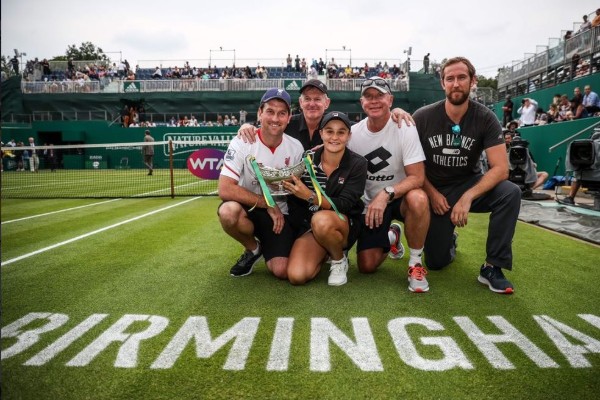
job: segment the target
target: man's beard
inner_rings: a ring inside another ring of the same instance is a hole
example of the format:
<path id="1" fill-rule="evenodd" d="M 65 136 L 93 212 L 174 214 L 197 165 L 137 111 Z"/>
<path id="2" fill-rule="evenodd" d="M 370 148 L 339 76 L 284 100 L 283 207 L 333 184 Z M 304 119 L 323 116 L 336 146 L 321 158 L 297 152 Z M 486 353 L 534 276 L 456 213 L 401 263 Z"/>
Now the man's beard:
<path id="1" fill-rule="evenodd" d="M 467 101 L 469 97 L 469 93 L 467 93 L 460 91 L 455 91 L 451 92 L 446 96 L 449 102 L 454 105 L 458 106 L 463 104 Z M 454 93 L 459 93 L 461 96 L 457 99 L 453 97 Z"/>

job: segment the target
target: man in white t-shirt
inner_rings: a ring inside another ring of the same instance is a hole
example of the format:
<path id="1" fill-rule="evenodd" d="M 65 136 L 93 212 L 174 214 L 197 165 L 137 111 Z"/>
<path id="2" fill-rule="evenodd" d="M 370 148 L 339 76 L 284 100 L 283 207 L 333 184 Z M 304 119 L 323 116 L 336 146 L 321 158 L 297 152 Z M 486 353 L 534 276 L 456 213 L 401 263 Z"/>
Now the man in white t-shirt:
<path id="1" fill-rule="evenodd" d="M 359 272 L 372 273 L 382 264 L 391 248 L 390 258 L 401 258 L 404 252 L 400 249 L 401 226 L 396 223 L 392 224 L 393 219 L 404 221 L 405 231 L 410 252 L 408 279 L 410 292 L 427 292 L 429 288 L 425 276 L 427 272 L 422 264 L 421 256 L 429 224 L 430 214 L 427 194 L 421 189 L 424 181 L 424 155 L 415 125 L 407 126 L 405 122 L 400 127 L 390 119 L 393 100 L 390 87 L 385 79 L 375 77 L 364 81 L 361 87 L 361 105 L 367 117 L 352 127 L 352 138 L 347 146 L 368 160 L 368 174 L 364 197 L 365 206 L 364 225 L 358 238 L 357 253 Z"/>
<path id="2" fill-rule="evenodd" d="M 263 95 L 258 113 L 261 126 L 257 133 L 259 139 L 253 143 L 245 143 L 239 136 L 232 139 L 226 153 L 218 185 L 218 194 L 223 201 L 218 210 L 219 220 L 225 232 L 244 246 L 245 251 L 230 271 L 231 275 L 236 277 L 250 275 L 255 264 L 264 256 L 268 269 L 278 278 L 287 280 L 287 260 L 296 235 L 287 219 L 288 210 L 285 196 L 275 196 L 276 206 L 268 206 L 251 162 L 253 157 L 258 165 L 279 169 L 296 165 L 302 160 L 303 147 L 300 142 L 284 133 L 291 116 L 291 97 L 284 89 L 271 88 Z"/>
<path id="3" fill-rule="evenodd" d="M 535 125 L 535 120 L 538 103 L 534 100 L 530 98 L 523 98 L 521 107 L 516 111 L 521 115 L 520 119 L 521 123 L 521 126 L 526 127 Z"/>

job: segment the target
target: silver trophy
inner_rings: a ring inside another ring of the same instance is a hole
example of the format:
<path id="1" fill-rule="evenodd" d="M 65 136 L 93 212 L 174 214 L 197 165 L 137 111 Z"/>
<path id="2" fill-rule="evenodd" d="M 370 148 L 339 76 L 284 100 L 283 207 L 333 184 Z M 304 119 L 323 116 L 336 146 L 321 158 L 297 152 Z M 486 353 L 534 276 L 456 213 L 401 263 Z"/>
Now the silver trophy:
<path id="1" fill-rule="evenodd" d="M 288 181 L 292 179 L 292 176 L 300 177 L 305 172 L 305 163 L 302 161 L 294 166 L 278 169 L 260 165 L 259 166 L 259 170 L 265 181 L 269 186 L 272 196 L 283 196 L 291 194 L 283 188 L 283 181 Z"/>

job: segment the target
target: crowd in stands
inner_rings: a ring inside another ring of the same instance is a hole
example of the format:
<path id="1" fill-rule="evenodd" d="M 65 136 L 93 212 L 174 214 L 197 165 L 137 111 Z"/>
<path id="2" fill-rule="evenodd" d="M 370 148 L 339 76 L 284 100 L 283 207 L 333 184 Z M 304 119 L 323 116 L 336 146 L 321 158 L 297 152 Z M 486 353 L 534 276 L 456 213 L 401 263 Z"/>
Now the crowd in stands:
<path id="1" fill-rule="evenodd" d="M 505 127 L 510 130 L 519 127 L 534 126 L 538 126 L 565 121 L 569 121 L 584 118 L 595 116 L 600 116 L 600 98 L 597 93 L 593 92 L 590 85 L 585 85 L 583 94 L 578 86 L 575 88 L 571 100 L 567 94 L 555 94 L 552 102 L 546 110 L 538 105 L 538 102 L 531 98 L 524 98 L 520 107 L 516 110 L 520 117 L 516 120 L 510 120 Z M 512 101 L 508 95 L 503 108 L 512 107 Z M 505 112 L 505 123 L 507 116 Z"/>
<path id="2" fill-rule="evenodd" d="M 362 67 L 356 67 L 338 65 L 334 58 L 327 64 L 321 59 L 313 59 L 309 65 L 304 58 L 300 59 L 297 55 L 295 61 L 295 66 L 292 66 L 292 57 L 288 54 L 286 61 L 287 67 L 269 67 L 258 65 L 254 70 L 248 66 L 241 68 L 234 66 L 221 68 L 209 65 L 208 68 L 198 68 L 194 66 L 190 66 L 189 62 L 185 62 L 182 68 L 176 67 L 162 68 L 158 66 L 150 70 L 137 67 L 135 74 L 138 79 L 256 79 L 281 78 L 306 78 L 310 79 L 325 75 L 331 79 L 363 79 L 377 75 L 386 79 L 402 78 L 405 74 L 395 63 L 391 68 L 387 62 L 380 62 L 374 67 L 369 67 L 368 62 Z"/>
<path id="3" fill-rule="evenodd" d="M 287 67 L 268 67 L 258 64 L 256 68 L 246 67 L 227 66 L 220 68 L 214 65 L 203 68 L 192 66 L 186 61 L 183 66 L 146 68 L 132 67 L 126 59 L 118 62 L 75 62 L 71 59 L 68 60 L 66 68 L 51 68 L 51 63 L 46 59 L 40 60 L 36 58 L 27 62 L 22 74 L 24 80 L 32 82 L 42 81 L 51 82 L 82 82 L 99 81 L 104 87 L 115 79 L 126 80 L 175 79 L 257 79 L 280 78 L 315 78 L 326 75 L 329 79 L 362 79 L 377 76 L 387 79 L 403 79 L 405 72 L 395 64 L 390 67 L 387 61 L 378 63 L 374 66 L 369 66 L 367 62 L 362 66 L 341 65 L 333 58 L 326 64 L 322 58 L 312 60 L 310 64 L 303 58 L 296 56 L 295 67 L 291 63 L 291 58 L 288 54 Z M 11 63 L 15 73 L 19 74 L 19 63 L 15 57 L 15 63 Z"/>
<path id="4" fill-rule="evenodd" d="M 173 127 L 207 127 L 230 126 L 237 126 L 243 124 L 246 120 L 247 111 L 240 109 L 240 120 L 233 114 L 217 114 L 215 121 L 205 120 L 199 120 L 193 115 L 172 116 L 166 123 L 159 123 L 158 125 Z M 157 123 L 150 118 L 148 116 L 143 105 L 135 106 L 124 105 L 121 111 L 121 124 L 123 127 L 134 128 L 141 127 L 139 128 L 156 127 Z"/>

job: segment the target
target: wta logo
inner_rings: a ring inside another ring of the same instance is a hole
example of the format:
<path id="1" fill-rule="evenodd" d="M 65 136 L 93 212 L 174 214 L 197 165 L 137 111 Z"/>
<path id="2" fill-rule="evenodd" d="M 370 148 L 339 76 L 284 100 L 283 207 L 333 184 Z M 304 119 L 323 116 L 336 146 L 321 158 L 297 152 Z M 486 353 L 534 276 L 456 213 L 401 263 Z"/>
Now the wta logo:
<path id="1" fill-rule="evenodd" d="M 196 176 L 203 179 L 218 179 L 223 163 L 224 152 L 216 149 L 202 149 L 194 152 L 187 158 L 187 167 L 190 172 Z"/>

